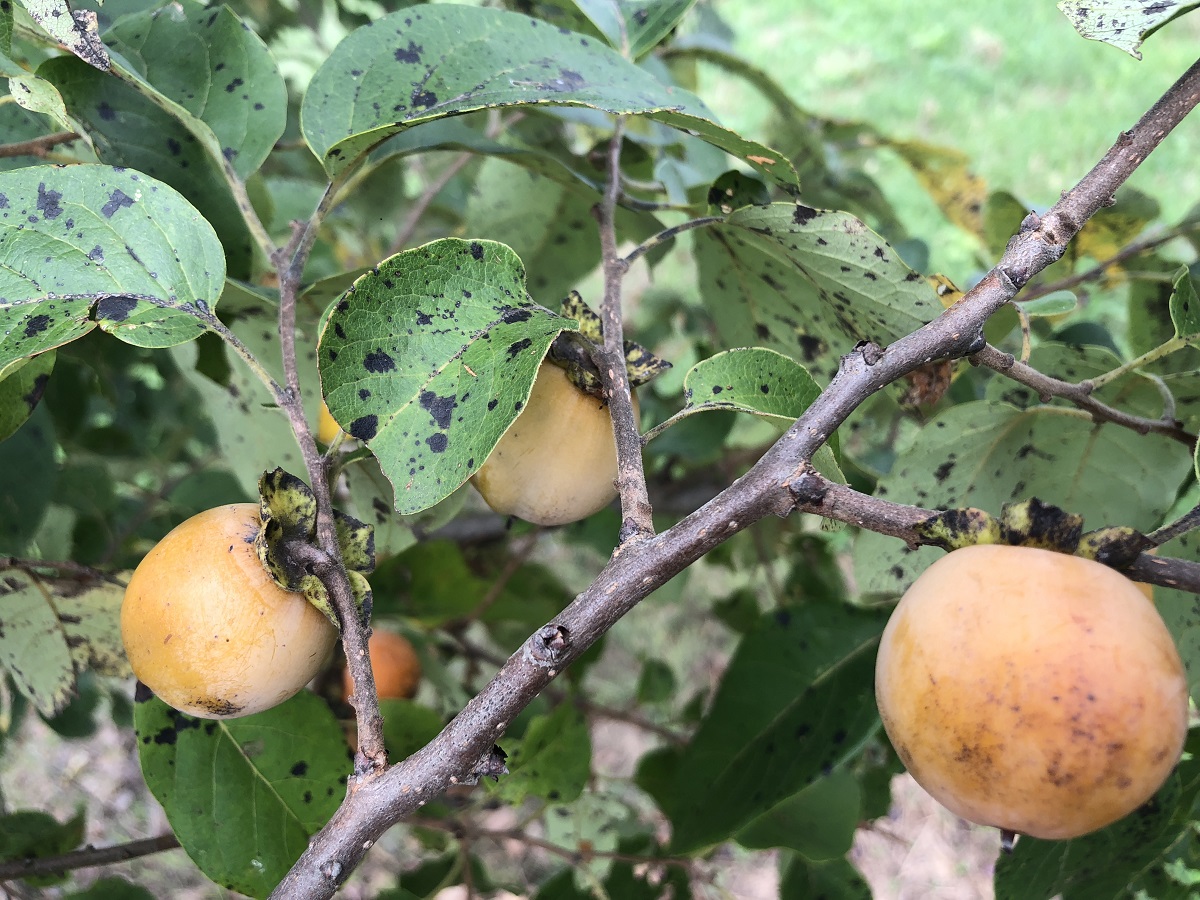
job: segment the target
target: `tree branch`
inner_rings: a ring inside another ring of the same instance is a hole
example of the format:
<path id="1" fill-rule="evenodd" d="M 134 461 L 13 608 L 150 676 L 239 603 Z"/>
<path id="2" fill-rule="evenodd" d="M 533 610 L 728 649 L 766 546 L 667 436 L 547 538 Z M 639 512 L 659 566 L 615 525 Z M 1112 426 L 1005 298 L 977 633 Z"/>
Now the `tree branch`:
<path id="1" fill-rule="evenodd" d="M 605 288 L 600 312 L 603 328 L 604 346 L 596 361 L 604 386 L 613 423 L 618 465 L 617 485 L 622 511 L 621 542 L 640 539 L 653 534 L 652 510 L 648 496 L 638 424 L 633 408 L 625 357 L 621 293 L 622 281 L 629 265 L 618 253 L 615 229 L 615 211 L 620 193 L 620 158 L 623 139 L 623 118 L 617 117 L 609 147 L 607 181 L 603 199 L 594 210 L 599 226 Z"/>
<path id="2" fill-rule="evenodd" d="M 104 866 L 127 861 L 153 854 L 179 848 L 180 844 L 174 833 L 167 833 L 155 837 L 133 841 L 123 844 L 97 848 L 89 846 L 60 855 L 9 861 L 0 863 L 0 882 L 11 880 L 58 874 L 85 868 Z"/>
<path id="3" fill-rule="evenodd" d="M 1024 363 L 1015 360 L 1012 356 L 989 345 L 971 357 L 971 361 L 989 368 L 1037 392 L 1042 398 L 1059 397 L 1069 400 L 1081 409 L 1090 412 L 1096 421 L 1113 423 L 1144 434 L 1151 433 L 1159 434 L 1183 443 L 1191 449 L 1195 447 L 1196 437 L 1185 430 L 1180 422 L 1172 416 L 1165 415 L 1157 420 L 1135 416 L 1109 406 L 1094 398 L 1090 382 L 1076 383 L 1064 381 L 1044 374 Z"/>
<path id="4" fill-rule="evenodd" d="M 616 553 L 593 583 L 553 620 L 526 641 L 434 741 L 399 764 L 361 780 L 276 889 L 274 898 L 330 898 L 377 838 L 392 825 L 441 794 L 454 781 L 470 780 L 507 726 L 551 680 L 652 591 L 736 533 L 768 515 L 786 516 L 796 507 L 789 485 L 800 478 L 812 455 L 859 404 L 876 391 L 931 359 L 965 356 L 983 350 L 983 323 L 1035 275 L 1057 259 L 1085 221 L 1113 198 L 1113 193 L 1200 99 L 1200 62 L 1196 63 L 1130 131 L 1124 134 L 1097 165 L 1042 218 L 1028 217 L 994 269 L 959 302 L 926 325 L 884 349 L 865 342 L 844 357 L 830 385 L 766 454 L 742 478 L 666 532 L 641 539 L 635 553 Z"/>
<path id="5" fill-rule="evenodd" d="M 73 132 L 60 132 L 24 141 L 0 144 L 0 158 L 7 158 L 23 156 L 31 156 L 45 159 L 51 149 L 62 144 L 69 143 L 80 139 L 80 135 Z"/>

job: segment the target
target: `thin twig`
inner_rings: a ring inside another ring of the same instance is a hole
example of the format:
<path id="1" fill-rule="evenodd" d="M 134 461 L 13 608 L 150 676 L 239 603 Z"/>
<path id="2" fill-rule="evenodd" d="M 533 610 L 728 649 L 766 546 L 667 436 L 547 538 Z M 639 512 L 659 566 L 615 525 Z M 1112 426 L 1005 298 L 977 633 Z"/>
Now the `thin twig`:
<path id="1" fill-rule="evenodd" d="M 386 751 L 383 738 L 383 723 L 368 651 L 368 631 L 359 615 L 353 590 L 343 563 L 333 514 L 331 486 L 326 461 L 319 452 L 303 408 L 296 348 L 296 308 L 303 272 L 318 230 L 335 203 L 342 186 L 350 177 L 354 167 L 350 167 L 330 183 L 309 220 L 297 227 L 288 246 L 273 257 L 280 280 L 279 333 L 286 383 L 280 405 L 287 414 L 306 467 L 317 506 L 316 536 L 318 545 L 330 561 L 320 574 L 339 618 L 343 647 L 354 687 L 352 704 L 355 708 L 358 733 L 358 752 L 356 756 L 356 778 L 386 766 Z"/>
<path id="2" fill-rule="evenodd" d="M 39 158 L 46 158 L 50 149 L 57 146 L 79 140 L 81 136 L 73 132 L 59 132 L 28 140 L 4 144 L 0 144 L 0 158 L 8 158 L 22 156 L 31 156 Z"/>
<path id="3" fill-rule="evenodd" d="M 1194 449 L 1196 437 L 1185 430 L 1180 422 L 1172 416 L 1153 419 L 1129 414 L 1101 402 L 1093 396 L 1090 382 L 1074 383 L 1061 380 L 1044 374 L 1025 363 L 1015 360 L 1012 355 L 988 345 L 983 349 L 970 357 L 972 362 L 989 368 L 1033 390 L 1042 398 L 1061 397 L 1090 413 L 1096 421 L 1112 423 L 1144 434 L 1151 433 L 1163 435 Z"/>
<path id="4" fill-rule="evenodd" d="M 0 570 L 17 569 L 28 572 L 33 572 L 49 570 L 63 575 L 90 580 L 100 580 L 124 586 L 112 573 L 72 561 L 50 560 L 6 556 L 0 558 Z"/>
<path id="5" fill-rule="evenodd" d="M 1056 281 L 1027 288 L 1018 299 L 1018 303 L 1024 303 L 1050 294 L 1060 290 L 1067 290 L 1090 281 L 1097 280 L 1105 275 L 1108 270 L 1125 262 L 1132 258 L 1157 248 L 1178 238 L 1200 230 L 1200 222 L 1191 222 L 1172 229 L 1154 237 L 1130 243 L 1115 254 L 1083 272 L 1070 275 Z"/>
<path id="6" fill-rule="evenodd" d="M 58 874 L 81 869 L 115 864 L 170 850 L 179 848 L 179 841 L 173 833 L 166 833 L 159 836 L 106 847 L 86 847 L 59 855 L 8 861 L 0 863 L 0 882 L 11 880 Z"/>
<path id="7" fill-rule="evenodd" d="M 982 328 L 991 315 L 1015 296 L 1020 287 L 1057 259 L 1088 218 L 1102 208 L 1148 155 L 1200 101 L 1200 64 L 1198 60 L 1074 188 L 1064 194 L 1051 210 L 1013 237 L 996 267 L 952 307 L 927 324 L 882 350 L 867 342 L 848 352 L 828 387 L 761 459 L 725 491 L 666 531 L 640 541 L 635 552 L 614 554 L 593 582 L 550 623 L 537 631 L 513 654 L 489 684 L 472 699 L 430 744 L 380 774 L 361 779 L 274 891 L 273 898 L 329 900 L 380 835 L 479 767 L 507 726 L 557 676 L 648 595 L 724 541 L 766 516 L 790 514 L 797 506 L 788 484 L 806 470 L 812 457 L 839 425 L 870 396 L 931 359 L 957 358 L 979 352 L 984 347 Z"/>
<path id="8" fill-rule="evenodd" d="M 445 624 L 444 629 L 451 632 L 458 631 L 476 621 L 501 597 L 506 586 L 526 562 L 537 545 L 541 532 L 541 527 L 535 527 L 520 540 L 503 568 L 478 604 L 466 614 Z"/>
<path id="9" fill-rule="evenodd" d="M 641 540 L 654 534 L 653 523 L 641 451 L 642 446 L 636 417 L 634 413 L 625 358 L 622 307 L 622 281 L 629 266 L 618 254 L 615 226 L 615 211 L 620 190 L 620 158 L 623 139 L 624 119 L 617 117 L 609 146 L 607 181 L 602 201 L 593 209 L 598 221 L 604 273 L 604 293 L 600 311 L 605 344 L 595 360 L 603 382 L 613 424 L 617 455 L 618 471 L 616 483 L 620 497 L 622 520 L 618 553 L 625 542 Z"/>
<path id="10" fill-rule="evenodd" d="M 636 260 L 658 246 L 672 240 L 680 234 L 694 229 L 725 221 L 724 217 L 718 216 L 710 216 L 692 219 L 678 225 L 667 228 L 638 245 L 627 255 L 623 258 L 622 262 L 626 270 Z"/>
<path id="11" fill-rule="evenodd" d="M 403 225 L 388 249 L 387 253 L 389 257 L 398 253 L 406 248 L 426 211 L 436 198 L 462 169 L 476 157 L 473 152 L 462 152 L 456 156 L 454 160 L 443 169 L 409 208 Z"/>
<path id="12" fill-rule="evenodd" d="M 1160 546 L 1188 532 L 1200 527 L 1200 506 L 1197 506 L 1175 521 L 1147 535 L 1149 539 L 1153 541 L 1156 546 Z"/>

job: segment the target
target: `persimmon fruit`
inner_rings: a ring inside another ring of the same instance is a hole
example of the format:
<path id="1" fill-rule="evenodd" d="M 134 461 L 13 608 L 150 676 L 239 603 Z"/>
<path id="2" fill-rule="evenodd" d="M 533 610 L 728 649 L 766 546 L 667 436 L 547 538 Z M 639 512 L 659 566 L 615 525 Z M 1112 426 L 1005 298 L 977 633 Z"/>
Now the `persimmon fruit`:
<path id="1" fill-rule="evenodd" d="M 1100 563 L 1048 550 L 1000 545 L 977 545 L 953 551 L 932 565 L 911 586 L 893 612 L 881 639 L 876 670 L 877 702 L 888 736 L 911 775 L 939 802 L 966 820 L 1044 839 L 1069 839 L 1100 829 L 1137 809 L 1164 783 L 1181 755 L 1188 725 L 1188 687 L 1183 666 L 1171 636 L 1155 608 L 1135 583 Z"/>
<path id="2" fill-rule="evenodd" d="M 608 505 L 616 496 L 617 458 L 611 419 L 606 403 L 576 387 L 562 367 L 543 361 L 528 401 L 471 481 L 494 511 L 546 526 L 567 524 L 588 517 Z M 639 406 L 634 396 L 634 408 L 636 416 Z"/>
<path id="3" fill-rule="evenodd" d="M 301 594 L 285 590 L 274 581 L 257 556 L 254 540 L 260 528 L 259 505 L 249 503 L 220 506 L 193 516 L 168 533 L 141 561 L 128 583 L 121 611 L 121 631 L 128 659 L 135 675 L 166 703 L 183 712 L 203 718 L 232 718 L 267 710 L 296 694 L 314 677 L 327 660 L 339 635 L 334 625 Z"/>
<path id="4" fill-rule="evenodd" d="M 410 641 L 396 632 L 384 629 L 375 629 L 368 640 L 368 652 L 375 681 L 378 699 L 410 699 L 416 694 L 422 674 L 420 660 Z M 348 700 L 353 693 L 354 686 L 349 670 L 345 669 L 343 673 L 343 697 Z"/>
<path id="5" fill-rule="evenodd" d="M 331 445 L 341 432 L 341 428 L 332 415 L 324 399 L 322 399 L 318 416 L 317 435 L 317 440 L 326 446 Z"/>

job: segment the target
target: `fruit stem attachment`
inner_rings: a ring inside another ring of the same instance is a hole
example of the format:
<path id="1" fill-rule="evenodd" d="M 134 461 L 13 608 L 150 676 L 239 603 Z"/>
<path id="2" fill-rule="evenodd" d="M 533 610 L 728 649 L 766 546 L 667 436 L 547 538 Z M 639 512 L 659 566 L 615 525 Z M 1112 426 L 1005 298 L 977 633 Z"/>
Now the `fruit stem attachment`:
<path id="1" fill-rule="evenodd" d="M 642 443 L 633 407 L 626 365 L 621 300 L 622 280 L 628 270 L 628 264 L 618 252 L 615 228 L 615 211 L 621 193 L 620 160 L 625 119 L 617 116 L 607 155 L 607 179 L 602 201 L 592 210 L 598 222 L 603 263 L 604 291 L 600 312 L 604 337 L 603 349 L 596 354 L 595 361 L 605 388 L 614 430 L 618 469 L 616 484 L 620 497 L 622 523 L 617 553 L 627 541 L 639 541 L 654 535 L 651 509 L 641 452 Z"/>

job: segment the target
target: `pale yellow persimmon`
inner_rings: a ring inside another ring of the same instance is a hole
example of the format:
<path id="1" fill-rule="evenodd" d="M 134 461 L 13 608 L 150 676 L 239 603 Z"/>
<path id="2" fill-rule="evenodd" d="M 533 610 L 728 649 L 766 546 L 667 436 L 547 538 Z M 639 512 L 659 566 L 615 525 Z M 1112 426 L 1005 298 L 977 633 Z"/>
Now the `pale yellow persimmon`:
<path id="1" fill-rule="evenodd" d="M 121 611 L 122 638 L 133 673 L 163 701 L 181 711 L 203 718 L 233 718 L 269 709 L 299 692 L 324 665 L 337 639 L 337 629 L 301 594 L 284 590 L 271 577 L 256 555 L 254 540 L 260 526 L 259 505 L 249 503 L 220 506 L 191 517 L 167 534 L 143 559 L 131 577 Z"/>
<path id="2" fill-rule="evenodd" d="M 910 774 L 938 801 L 967 820 L 1045 839 L 1067 839 L 1089 833 L 1122 818 L 1150 798 L 1170 774 L 1180 756 L 1187 731 L 1188 686 L 1181 660 L 1166 626 L 1138 585 L 1100 563 L 1046 550 L 1007 546 L 974 546 L 952 552 L 929 567 L 908 590 L 892 614 L 880 644 L 876 674 L 877 701 L 887 733 Z"/>
<path id="3" fill-rule="evenodd" d="M 540 368 L 529 401 L 471 480 L 490 507 L 500 514 L 511 515 L 539 525 L 560 525 L 584 519 L 608 505 L 616 496 L 617 459 L 611 419 L 607 404 L 574 386 L 563 369 L 545 361 Z M 635 416 L 638 408 L 635 396 Z"/>

